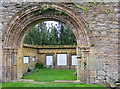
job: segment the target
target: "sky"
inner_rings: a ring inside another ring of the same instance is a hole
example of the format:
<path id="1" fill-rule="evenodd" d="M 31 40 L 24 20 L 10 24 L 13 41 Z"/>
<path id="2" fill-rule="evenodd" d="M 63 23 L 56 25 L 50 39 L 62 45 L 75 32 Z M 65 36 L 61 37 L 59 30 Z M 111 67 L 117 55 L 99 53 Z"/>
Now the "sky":
<path id="1" fill-rule="evenodd" d="M 55 21 L 44 21 L 44 24 L 45 22 L 48 30 L 51 26 L 52 28 L 52 25 L 56 27 L 58 27 L 59 22 Z M 35 25 L 38 26 L 38 25 L 39 24 Z"/>

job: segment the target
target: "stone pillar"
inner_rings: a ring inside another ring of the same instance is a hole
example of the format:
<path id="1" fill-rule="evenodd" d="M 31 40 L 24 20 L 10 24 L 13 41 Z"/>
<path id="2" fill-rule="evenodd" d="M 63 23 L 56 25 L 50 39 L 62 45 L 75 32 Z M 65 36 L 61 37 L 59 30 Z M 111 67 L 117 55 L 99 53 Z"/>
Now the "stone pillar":
<path id="1" fill-rule="evenodd" d="M 16 72 L 17 70 L 17 79 L 18 79 L 22 78 L 23 74 L 23 56 L 22 52 L 23 54 L 23 50 L 24 49 L 20 48 L 18 50 L 17 61 L 16 59 L 17 63 L 17 67 L 16 65 L 17 69 Z"/>
<path id="2" fill-rule="evenodd" d="M 11 78 L 12 80 L 17 79 L 17 70 L 16 72 L 17 68 L 16 65 L 17 67 L 16 61 L 17 63 L 16 59 L 17 61 L 17 50 L 14 50 L 13 54 L 12 52 L 12 62 L 11 60 L 12 68 L 11 66 L 12 72 L 11 71 L 12 75 Z"/>
<path id="3" fill-rule="evenodd" d="M 81 65 L 82 61 L 81 57 L 77 57 L 78 61 L 77 59 L 77 80 L 83 81 L 82 72 L 82 63 Z"/>
<path id="4" fill-rule="evenodd" d="M 90 65 L 89 54 L 89 49 L 85 51 L 86 56 L 85 54 L 86 57 L 85 60 L 86 58 L 86 64 L 87 62 L 86 68 L 86 72 L 87 76 L 86 79 L 86 83 L 90 83 L 90 72 L 89 67 L 91 64 Z"/>
<path id="5" fill-rule="evenodd" d="M 6 81 L 6 74 L 7 76 L 6 71 L 6 62 L 7 54 L 7 50 L 3 50 L 3 51 L 2 64 L 2 71 L 3 69 L 2 74 L 2 81 Z"/>
<path id="6" fill-rule="evenodd" d="M 95 83 L 97 75 L 96 76 L 97 71 L 95 70 L 100 69 L 101 69 L 102 65 L 101 67 L 100 62 L 98 64 L 97 62 L 96 55 L 95 56 L 96 51 L 94 47 L 92 47 L 90 48 L 89 57 L 89 62 L 90 66 L 89 64 L 90 77 L 90 83 Z M 97 64 L 96 66 L 96 62 Z M 97 82 L 96 81 L 96 83 L 97 83 Z"/>
<path id="7" fill-rule="evenodd" d="M 89 60 L 89 49 L 87 48 L 83 48 L 82 50 L 81 48 L 82 58 L 82 63 L 83 67 L 82 65 L 82 70 L 83 74 L 82 72 L 83 75 L 82 75 L 84 83 L 85 82 L 86 83 L 90 83 L 90 76 L 89 63 L 90 65 Z"/>
<path id="8" fill-rule="evenodd" d="M 5 54 L 5 59 L 3 59 L 5 63 L 4 67 L 6 68 L 4 68 L 5 74 L 5 81 L 9 81 L 9 49 Z"/>
<path id="9" fill-rule="evenodd" d="M 3 68 L 2 74 L 3 74 L 2 78 L 4 78 L 1 80 L 5 81 L 9 81 L 17 78 L 16 76 L 16 72 L 17 72 L 15 67 L 17 66 L 14 67 L 14 63 L 15 65 L 17 64 L 13 62 L 17 59 L 16 55 L 17 57 L 17 52 L 14 51 L 14 49 L 4 49 L 3 52 L 3 57 L 2 57 L 3 59 L 2 63 L 3 65 L 2 70 Z"/>
<path id="10" fill-rule="evenodd" d="M 82 55 L 80 50 L 81 49 L 77 47 L 77 60 L 78 58 L 77 65 L 77 80 L 81 81 L 82 83 L 83 81 L 83 77 L 82 74 L 83 76 L 83 72 L 82 69 L 83 71 L 82 67 L 83 69 L 82 61 Z"/>
<path id="11" fill-rule="evenodd" d="M 57 64 L 56 53 L 53 55 L 53 67 L 56 68 Z"/>
<path id="12" fill-rule="evenodd" d="M 90 76 L 90 72 L 88 67 L 89 67 L 88 63 L 89 65 L 89 57 L 88 59 L 89 55 L 89 49 L 87 48 L 80 48 L 82 49 L 78 48 L 77 51 L 77 57 L 78 61 L 77 68 L 77 79 L 81 81 L 81 82 L 88 83 L 90 82 L 90 78 L 89 80 Z"/>
<path id="13" fill-rule="evenodd" d="M 13 66 L 12 63 L 13 58 L 12 60 L 13 49 L 11 49 L 10 51 L 9 49 L 8 60 L 9 65 L 7 65 L 9 68 L 9 72 L 8 70 L 9 74 L 9 80 L 12 80 L 12 70 L 13 72 L 12 67 Z"/>
<path id="14" fill-rule="evenodd" d="M 69 70 L 71 65 L 70 64 L 70 55 L 71 54 L 67 53 L 67 62 L 68 68 Z"/>

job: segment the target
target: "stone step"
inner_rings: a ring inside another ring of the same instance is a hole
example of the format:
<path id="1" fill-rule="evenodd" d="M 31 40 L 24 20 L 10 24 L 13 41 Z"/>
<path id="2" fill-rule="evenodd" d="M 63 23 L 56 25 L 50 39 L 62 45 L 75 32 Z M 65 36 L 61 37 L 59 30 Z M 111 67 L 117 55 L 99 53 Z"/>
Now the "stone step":
<path id="1" fill-rule="evenodd" d="M 75 80 L 56 80 L 53 82 L 59 83 L 57 82 L 69 83 L 77 83 L 78 84 L 83 83 L 83 82 Z"/>
<path id="2" fill-rule="evenodd" d="M 116 87 L 115 83 L 109 82 L 111 88 L 115 88 Z"/>
<path id="3" fill-rule="evenodd" d="M 9 82 L 22 82 L 20 81 L 25 82 L 29 82 L 27 81 L 32 82 L 35 80 L 30 80 L 24 79 L 20 79 L 18 80 L 12 80 Z"/>

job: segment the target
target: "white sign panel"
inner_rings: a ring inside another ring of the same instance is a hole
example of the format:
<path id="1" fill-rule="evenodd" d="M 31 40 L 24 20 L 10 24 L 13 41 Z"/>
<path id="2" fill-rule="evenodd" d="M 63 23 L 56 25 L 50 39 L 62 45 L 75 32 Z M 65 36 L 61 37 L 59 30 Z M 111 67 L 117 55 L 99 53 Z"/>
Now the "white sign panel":
<path id="1" fill-rule="evenodd" d="M 53 56 L 46 56 L 46 65 L 53 65 Z"/>
<path id="2" fill-rule="evenodd" d="M 57 54 L 57 65 L 67 65 L 67 54 Z"/>
<path id="3" fill-rule="evenodd" d="M 35 62 L 36 58 L 37 57 L 32 57 L 32 61 Z"/>
<path id="4" fill-rule="evenodd" d="M 23 63 L 29 63 L 29 57 L 23 57 Z"/>
<path id="5" fill-rule="evenodd" d="M 77 55 L 72 55 L 72 65 L 77 65 Z"/>

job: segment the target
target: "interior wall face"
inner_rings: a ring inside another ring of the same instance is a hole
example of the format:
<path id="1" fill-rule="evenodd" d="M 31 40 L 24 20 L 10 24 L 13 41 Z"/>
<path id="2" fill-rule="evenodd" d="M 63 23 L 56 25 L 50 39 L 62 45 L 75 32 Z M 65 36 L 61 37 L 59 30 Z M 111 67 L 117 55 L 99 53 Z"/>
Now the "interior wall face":
<path id="1" fill-rule="evenodd" d="M 23 54 L 22 58 L 22 62 L 23 66 L 22 64 L 23 69 L 22 67 L 23 71 L 23 74 L 27 72 L 29 67 L 29 69 L 34 69 L 35 67 L 36 62 L 37 64 L 37 49 L 27 48 L 23 48 L 22 54 Z M 25 57 L 28 57 L 28 62 L 25 62 Z M 33 57 L 35 57 L 35 61 L 33 61 Z"/>
<path id="2" fill-rule="evenodd" d="M 38 61 L 39 63 L 43 63 L 47 66 L 46 67 L 51 67 L 46 65 L 46 56 L 50 56 L 49 55 L 53 56 L 53 64 L 52 68 L 57 68 L 62 69 L 60 68 L 67 69 L 75 69 L 76 67 L 76 65 L 72 65 L 72 60 L 71 59 L 72 55 L 76 55 L 76 48 L 68 48 L 70 49 L 64 48 L 65 49 L 61 48 L 57 49 L 57 48 L 52 49 L 48 48 L 50 49 L 46 49 L 42 48 L 44 49 L 39 49 L 38 52 Z M 66 65 L 61 65 L 61 67 L 58 63 L 58 59 L 57 55 L 59 54 L 65 54 L 67 56 L 67 60 L 66 58 L 67 62 Z"/>
<path id="3" fill-rule="evenodd" d="M 92 76 L 91 81 L 94 82 L 101 82 L 116 81 L 118 78 L 118 71 L 119 67 L 118 62 L 118 49 L 119 51 L 118 44 L 118 31 L 119 27 L 118 18 L 119 15 L 118 11 L 119 11 L 117 1 L 116 3 L 112 2 L 113 3 L 96 3 L 90 6 L 89 3 L 84 3 L 86 4 L 81 3 L 77 4 L 83 7 L 89 8 L 91 8 L 86 11 L 82 10 L 79 8 L 74 4 L 70 4 L 62 3 L 61 6 L 64 5 L 77 13 L 76 15 L 81 19 L 79 20 L 84 20 L 83 24 L 87 24 L 85 25 L 87 29 L 84 28 L 84 30 L 79 31 L 78 24 L 77 26 L 73 23 L 75 27 L 75 29 L 78 29 L 78 33 L 73 30 L 74 33 L 77 33 L 78 44 L 79 43 L 83 44 L 81 40 L 86 41 L 81 37 L 79 37 L 82 32 L 82 31 L 86 30 L 86 32 L 88 35 L 89 41 L 90 49 L 89 53 L 84 53 L 86 54 L 89 61 L 87 61 L 87 63 L 90 67 L 88 68 L 90 76 Z M 3 28 L 1 29 L 0 27 L 0 32 L 9 30 L 4 28 L 6 27 L 12 24 L 13 23 L 10 20 L 16 13 L 23 8 L 27 7 L 31 4 L 32 5 L 38 2 L 33 3 L 31 2 L 23 2 L 25 3 L 19 2 L 20 3 L 14 2 L 0 2 L 1 5 L 0 8 L 2 12 L 0 12 L 0 15 L 2 18 L 0 25 L 2 25 Z M 5 39 L 3 39 L 1 40 L 1 34 L 4 38 L 5 37 L 5 31 L 4 33 L 0 34 L 0 52 L 3 53 L 1 48 L 5 46 L 3 44 Z M 0 54 L 0 59 L 2 58 L 2 60 L 3 60 L 2 56 Z M 83 47 L 80 45 L 78 45 L 79 48 Z M 90 30 L 91 34 L 89 34 L 88 33 Z M 13 43 L 15 44 L 17 43 L 11 42 L 13 45 Z M 11 31 L 11 34 L 14 34 L 14 32 L 12 33 Z M 7 24 L 10 21 L 11 23 Z M 13 35 L 14 36 L 16 36 L 12 38 L 14 38 L 17 36 Z M 8 44 L 6 45 L 10 45 L 12 44 Z M 0 77 L 2 77 L 1 75 L 0 73 Z M 18 19 L 17 16 L 16 19 Z M 26 17 L 27 19 L 27 14 Z M 11 49 L 10 47 L 9 49 Z M 85 22 L 87 23 L 84 23 Z M 74 27 L 73 28 L 74 30 Z"/>
<path id="4" fill-rule="evenodd" d="M 62 69 L 76 69 L 76 66 L 78 65 L 72 65 L 72 58 L 71 60 L 72 55 L 76 55 L 76 48 L 72 49 L 74 48 L 69 49 L 71 48 L 67 49 L 61 49 L 63 48 L 59 49 L 61 48 L 57 49 L 45 49 L 47 48 L 43 49 L 45 48 L 42 49 L 29 47 L 25 46 L 27 47 L 23 47 L 19 49 L 18 56 L 19 57 L 18 60 L 19 62 L 18 63 L 19 68 L 18 69 L 22 68 L 20 72 L 22 72 L 19 74 L 23 74 L 22 75 L 26 73 L 27 71 L 28 73 L 28 67 L 29 69 L 33 69 L 35 68 L 35 64 L 38 63 L 42 63 L 46 66 L 45 67 L 49 68 Z M 57 65 L 57 54 L 65 54 L 67 58 L 66 65 Z M 53 58 L 53 65 L 46 65 L 46 57 L 48 56 L 52 56 Z M 35 61 L 33 61 L 33 57 L 35 57 Z M 21 58 L 20 60 L 22 61 L 19 61 L 19 58 Z M 27 62 L 25 59 L 27 59 L 28 58 Z"/>

